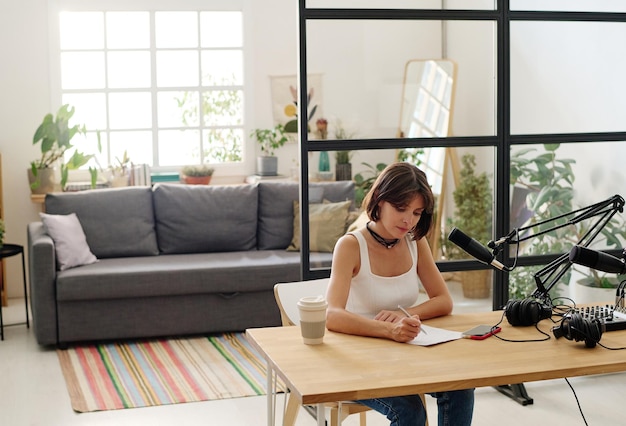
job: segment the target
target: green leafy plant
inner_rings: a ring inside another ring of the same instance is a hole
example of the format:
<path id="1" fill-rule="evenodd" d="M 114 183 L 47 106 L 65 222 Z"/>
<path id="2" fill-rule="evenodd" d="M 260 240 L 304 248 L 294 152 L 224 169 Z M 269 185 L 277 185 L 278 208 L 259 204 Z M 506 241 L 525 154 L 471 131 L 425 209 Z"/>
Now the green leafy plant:
<path id="1" fill-rule="evenodd" d="M 67 104 L 65 104 L 58 109 L 56 117 L 50 113 L 45 115 L 41 123 L 38 127 L 33 137 L 33 145 L 40 144 L 41 157 L 31 162 L 31 171 L 34 177 L 37 178 L 39 170 L 53 167 L 61 160 L 61 187 L 64 188 L 67 182 L 69 170 L 77 169 L 86 164 L 94 156 L 85 154 L 75 150 L 69 160 L 63 162 L 66 152 L 73 148 L 72 139 L 78 134 L 86 134 L 86 129 L 84 125 L 75 125 L 70 127 L 69 122 L 75 112 L 74 108 Z M 31 188 L 36 189 L 40 184 L 39 180 L 35 178 L 35 182 L 31 183 Z"/>
<path id="2" fill-rule="evenodd" d="M 335 159 L 337 164 L 349 164 L 351 160 L 352 155 L 352 151 L 336 151 L 335 154 Z"/>
<path id="3" fill-rule="evenodd" d="M 265 156 L 274 156 L 275 150 L 283 146 L 288 140 L 283 124 L 278 124 L 272 129 L 254 129 L 250 134 L 251 137 L 255 138 L 261 147 L 261 150 Z"/>
<path id="4" fill-rule="evenodd" d="M 375 167 L 368 163 L 364 162 L 360 163 L 367 168 L 363 173 L 359 173 L 354 176 L 355 186 L 355 202 L 357 206 L 361 205 L 364 198 L 371 188 L 374 182 L 378 176 L 387 165 L 384 163 L 377 163 Z"/>
<path id="5" fill-rule="evenodd" d="M 491 183 L 487 172 L 477 174 L 475 169 L 476 165 L 475 156 L 471 154 L 465 154 L 461 159 L 462 164 L 459 182 L 453 193 L 453 197 L 455 204 L 455 212 L 453 218 L 448 218 L 446 236 L 454 226 L 463 232 L 484 243 L 492 238 L 492 214 L 493 208 Z M 454 244 L 442 238 L 442 249 L 446 258 L 451 259 L 471 258 L 471 256 Z"/>

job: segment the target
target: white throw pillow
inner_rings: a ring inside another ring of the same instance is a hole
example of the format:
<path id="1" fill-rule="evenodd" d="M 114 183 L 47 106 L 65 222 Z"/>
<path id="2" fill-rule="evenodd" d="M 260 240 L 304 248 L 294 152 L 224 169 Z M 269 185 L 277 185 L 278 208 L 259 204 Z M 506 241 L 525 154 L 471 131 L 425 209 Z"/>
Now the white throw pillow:
<path id="1" fill-rule="evenodd" d="M 72 213 L 68 215 L 54 215 L 39 213 L 47 233 L 53 239 L 55 246 L 58 269 L 63 270 L 83 265 L 94 263 L 98 260 L 89 247 L 82 227 L 76 214 Z"/>

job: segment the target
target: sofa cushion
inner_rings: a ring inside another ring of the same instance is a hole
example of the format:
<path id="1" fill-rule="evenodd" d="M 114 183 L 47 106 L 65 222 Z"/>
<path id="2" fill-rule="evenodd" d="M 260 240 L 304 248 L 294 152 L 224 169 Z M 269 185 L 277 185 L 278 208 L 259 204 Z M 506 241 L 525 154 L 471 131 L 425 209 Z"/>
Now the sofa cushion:
<path id="1" fill-rule="evenodd" d="M 332 252 L 337 241 L 341 236 L 345 234 L 349 209 L 352 201 L 348 201 L 333 203 L 309 204 L 309 250 L 313 252 Z M 292 251 L 300 251 L 300 209 L 298 201 L 294 201 L 293 238 L 287 250 Z"/>
<path id="2" fill-rule="evenodd" d="M 151 187 L 126 187 L 125 188 L 101 189 L 76 192 L 56 193 L 47 194 L 45 200 L 45 209 L 48 214 L 64 215 L 75 213 L 80 221 L 90 248 L 94 255 L 99 258 L 142 256 L 157 255 L 158 251 L 154 220 Z"/>
<path id="3" fill-rule="evenodd" d="M 258 241 L 258 250 L 279 249 L 286 249 L 290 244 L 294 233 L 293 224 L 294 220 L 293 211 L 293 201 L 299 201 L 299 182 L 274 182 L 264 181 L 259 183 Z M 318 188 L 315 192 L 317 199 L 320 187 L 323 191 L 322 198 L 331 202 L 337 202 L 349 200 L 354 201 L 354 181 L 338 181 L 337 182 L 311 183 L 309 193 L 313 193 L 312 188 Z"/>
<path id="4" fill-rule="evenodd" d="M 57 268 L 62 271 L 63 270 L 96 262 L 97 258 L 92 253 L 87 243 L 85 235 L 79 220 L 75 213 L 67 215 L 54 215 L 39 213 L 47 233 L 51 237 L 54 242 L 57 264 Z"/>
<path id="5" fill-rule="evenodd" d="M 159 248 L 163 254 L 226 252 L 252 250 L 256 248 L 258 189 L 256 185 L 196 185 L 160 184 L 154 187 L 154 205 Z"/>

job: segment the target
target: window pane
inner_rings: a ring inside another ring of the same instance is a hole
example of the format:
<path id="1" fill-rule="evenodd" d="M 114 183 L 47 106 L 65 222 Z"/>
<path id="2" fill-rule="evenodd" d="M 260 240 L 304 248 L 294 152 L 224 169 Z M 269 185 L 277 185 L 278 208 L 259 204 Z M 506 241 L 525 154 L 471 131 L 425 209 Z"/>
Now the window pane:
<path id="1" fill-rule="evenodd" d="M 149 16 L 148 12 L 109 12 L 106 14 L 107 24 L 107 47 L 113 49 L 150 48 L 150 39 Z"/>
<path id="2" fill-rule="evenodd" d="M 109 96 L 109 106 L 110 128 L 113 129 L 150 128 L 152 126 L 151 103 L 151 97 L 150 93 L 141 92 L 143 93 L 111 93 Z"/>
<path id="3" fill-rule="evenodd" d="M 171 48 L 194 47 L 198 47 L 198 33 L 197 12 L 155 12 L 156 29 L 156 48 Z"/>
<path id="4" fill-rule="evenodd" d="M 496 131 L 496 74 L 495 23 L 488 21 L 428 21 L 310 20 L 307 31 L 307 66 L 309 70 L 326 70 L 323 74 L 309 73 L 308 88 L 311 99 L 307 108 L 310 126 L 319 118 L 347 120 L 357 123 L 359 139 L 393 138 L 400 134 L 418 137 L 446 136 L 494 136 Z M 422 62 L 442 59 L 444 44 L 446 48 L 446 62 L 452 64 L 451 73 L 441 74 L 442 69 L 432 67 L 424 91 L 414 91 L 412 100 L 406 102 L 406 92 L 424 78 L 415 74 L 405 74 L 417 61 L 412 58 L 423 58 Z M 286 107 L 294 103 L 290 87 L 296 83 L 279 83 L 279 77 L 272 77 L 272 95 L 275 121 L 285 124 L 293 120 Z M 418 114 L 424 125 L 416 126 L 417 121 L 400 120 L 410 112 Z M 447 99 L 454 101 L 449 106 L 442 103 Z M 327 90 L 338 86 L 342 90 Z"/>
<path id="5" fill-rule="evenodd" d="M 111 156 L 112 160 L 116 157 L 122 158 L 125 149 L 129 157 L 134 164 L 146 164 L 153 165 L 152 159 L 153 155 L 152 146 L 152 131 L 128 131 L 126 132 L 111 132 L 110 136 Z"/>
<path id="6" fill-rule="evenodd" d="M 105 79 L 104 52 L 83 52 L 77 53 L 71 52 L 61 53 L 61 79 L 62 89 L 100 89 L 105 87 Z"/>
<path id="7" fill-rule="evenodd" d="M 241 12 L 202 12 L 200 16 L 201 22 L 201 47 L 241 47 L 243 38 L 242 23 L 242 16 Z"/>
<path id="8" fill-rule="evenodd" d="M 102 49 L 104 46 L 104 31 L 103 14 L 100 12 L 60 12 L 60 46 L 61 50 L 79 49 Z"/>
<path id="9" fill-rule="evenodd" d="M 623 118 L 624 104 L 626 97 L 626 81 L 623 77 L 623 56 L 615 53 L 623 50 L 622 40 L 626 39 L 626 23 L 588 22 L 511 22 L 511 133 L 519 134 L 589 132 L 626 131 L 626 122 Z"/>
<path id="10" fill-rule="evenodd" d="M 150 87 L 151 82 L 150 65 L 150 54 L 146 51 L 126 51 L 122 52 L 109 52 L 108 57 L 108 79 L 109 87 L 114 88 L 143 88 Z"/>
<path id="11" fill-rule="evenodd" d="M 176 87 L 199 86 L 199 78 L 198 53 L 195 51 L 162 51 L 157 53 L 157 85 L 163 87 Z"/>
<path id="12" fill-rule="evenodd" d="M 242 129 L 214 129 L 210 130 L 204 130 L 203 135 L 204 157 L 203 161 L 212 163 L 221 162 L 237 162 L 242 161 L 242 156 L 244 135 Z"/>
<path id="13" fill-rule="evenodd" d="M 195 130 L 187 130 L 183 131 L 177 130 L 163 130 L 159 132 L 159 164 L 166 166 L 170 166 L 190 164 L 197 164 L 201 162 L 200 157 L 200 138 L 199 131 Z"/>
<path id="14" fill-rule="evenodd" d="M 159 127 L 199 126 L 198 114 L 199 104 L 199 96 L 198 92 L 193 91 L 169 91 L 167 92 L 159 92 L 157 96 L 158 102 L 158 113 Z"/>
<path id="15" fill-rule="evenodd" d="M 209 126 L 224 125 L 239 125 L 243 124 L 243 93 L 239 90 L 217 90 L 204 93 L 203 98 L 203 114 L 205 125 Z"/>
<path id="16" fill-rule="evenodd" d="M 73 117 L 76 123 L 84 123 L 88 131 L 99 130 L 106 129 L 106 98 L 104 93 L 92 93 L 82 94 L 74 93 L 72 94 L 64 94 L 62 98 L 62 103 L 71 105 L 75 107 L 75 113 Z"/>
<path id="17" fill-rule="evenodd" d="M 577 11 L 616 12 L 626 12 L 626 7 L 623 1 L 617 0 L 578 0 L 574 2 L 565 0 L 511 0 L 510 5 L 511 10 L 525 10 L 548 11 Z"/>
<path id="18" fill-rule="evenodd" d="M 202 86 L 219 85 L 243 85 L 243 53 L 239 50 L 226 50 L 224 51 L 204 51 L 201 53 L 202 67 Z"/>

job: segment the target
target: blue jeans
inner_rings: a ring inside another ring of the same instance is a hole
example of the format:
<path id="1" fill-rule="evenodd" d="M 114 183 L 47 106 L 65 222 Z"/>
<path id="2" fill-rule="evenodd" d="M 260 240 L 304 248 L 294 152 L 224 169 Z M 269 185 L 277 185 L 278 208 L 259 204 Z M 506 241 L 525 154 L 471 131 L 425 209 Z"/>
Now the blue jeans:
<path id="1" fill-rule="evenodd" d="M 360 400 L 358 402 L 375 410 L 385 415 L 390 422 L 390 426 L 421 426 L 425 424 L 426 418 L 426 412 L 419 395 L 408 395 L 410 396 L 389 397 L 385 398 Z M 429 394 L 437 399 L 438 411 L 438 426 L 467 426 L 471 425 L 474 405 L 474 389 L 434 393 Z"/>

